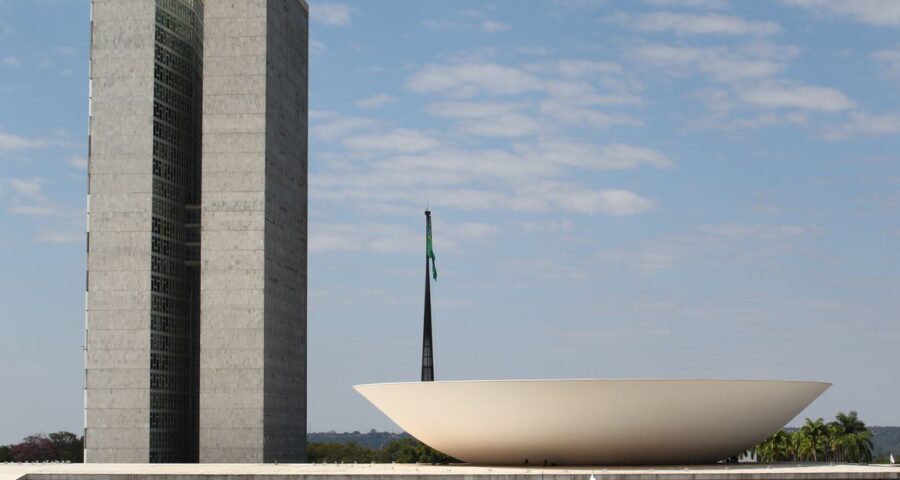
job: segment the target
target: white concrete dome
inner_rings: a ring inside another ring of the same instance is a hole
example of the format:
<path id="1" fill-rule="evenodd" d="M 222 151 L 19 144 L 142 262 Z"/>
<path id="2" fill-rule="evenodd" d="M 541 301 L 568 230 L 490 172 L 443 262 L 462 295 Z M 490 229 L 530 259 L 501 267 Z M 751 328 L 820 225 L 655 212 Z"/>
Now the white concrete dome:
<path id="1" fill-rule="evenodd" d="M 407 432 L 434 448 L 463 461 L 475 464 L 520 465 L 528 461 L 529 465 L 553 464 L 562 465 L 610 465 L 693 464 L 714 462 L 737 454 L 756 445 L 786 424 L 829 387 L 830 383 L 797 381 L 728 380 L 582 379 L 567 380 L 440 381 L 357 385 L 355 389 Z"/>

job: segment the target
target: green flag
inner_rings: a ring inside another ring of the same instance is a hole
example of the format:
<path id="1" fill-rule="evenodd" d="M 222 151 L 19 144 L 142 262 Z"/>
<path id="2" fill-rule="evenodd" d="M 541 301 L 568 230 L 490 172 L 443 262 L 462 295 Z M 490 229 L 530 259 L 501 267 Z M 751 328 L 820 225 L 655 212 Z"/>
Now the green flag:
<path id="1" fill-rule="evenodd" d="M 432 272 L 433 278 L 436 282 L 437 277 L 437 273 L 436 269 L 435 262 L 436 257 L 433 249 L 432 240 L 432 235 L 430 218 L 428 220 L 426 239 L 426 259 L 430 259 L 432 263 Z"/>

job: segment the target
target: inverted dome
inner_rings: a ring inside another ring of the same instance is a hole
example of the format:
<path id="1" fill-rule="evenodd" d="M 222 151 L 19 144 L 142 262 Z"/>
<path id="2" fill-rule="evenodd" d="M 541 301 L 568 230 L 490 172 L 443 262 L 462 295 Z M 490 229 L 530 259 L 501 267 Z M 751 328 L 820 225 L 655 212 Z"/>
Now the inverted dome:
<path id="1" fill-rule="evenodd" d="M 358 385 L 354 388 L 408 433 L 437 450 L 469 463 L 502 465 L 541 464 L 574 465 L 629 465 L 710 463 L 741 453 L 768 437 L 798 414 L 829 387 L 830 383 L 795 381 L 734 380 L 584 379 L 566 380 L 441 381 Z"/>

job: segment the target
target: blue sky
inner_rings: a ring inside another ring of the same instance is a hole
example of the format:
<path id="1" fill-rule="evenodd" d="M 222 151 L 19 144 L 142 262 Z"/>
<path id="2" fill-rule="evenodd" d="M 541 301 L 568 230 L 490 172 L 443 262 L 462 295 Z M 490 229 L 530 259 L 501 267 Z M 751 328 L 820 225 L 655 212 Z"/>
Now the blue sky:
<path id="1" fill-rule="evenodd" d="M 900 304 L 900 3 L 892 0 L 794 0 L 739 2 L 717 0 L 478 2 L 312 2 L 310 102 L 309 413 L 312 431 L 396 428 L 350 388 L 354 383 L 417 380 L 420 357 L 425 204 L 434 210 L 434 240 L 440 277 L 433 289 L 437 379 L 612 377 L 782 378 L 828 380 L 835 385 L 800 416 L 827 416 L 854 408 L 868 424 L 898 425 Z M 0 442 L 13 441 L 32 431 L 81 430 L 89 2 L 72 0 L 0 0 L 0 266 L 0 386 Z"/>

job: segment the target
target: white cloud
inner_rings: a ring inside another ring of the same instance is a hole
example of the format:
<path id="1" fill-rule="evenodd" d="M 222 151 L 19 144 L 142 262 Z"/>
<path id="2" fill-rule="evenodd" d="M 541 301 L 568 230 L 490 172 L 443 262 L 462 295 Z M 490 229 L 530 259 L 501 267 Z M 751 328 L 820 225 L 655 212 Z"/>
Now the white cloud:
<path id="1" fill-rule="evenodd" d="M 883 65 L 887 73 L 892 76 L 900 76 L 900 46 L 893 49 L 886 49 L 873 52 L 870 56 Z"/>
<path id="2" fill-rule="evenodd" d="M 543 161 L 574 167 L 602 170 L 623 170 L 639 168 L 646 165 L 661 168 L 667 168 L 675 165 L 672 160 L 660 152 L 653 149 L 619 143 L 615 143 L 599 147 L 593 144 L 578 142 L 553 140 L 539 142 L 538 144 L 518 147 L 522 155 L 533 155 Z"/>
<path id="3" fill-rule="evenodd" d="M 518 277 L 548 281 L 565 280 L 583 280 L 589 277 L 585 271 L 577 267 L 562 264 L 556 260 L 544 258 L 522 258 L 518 259 L 511 259 L 498 262 L 501 268 Z"/>
<path id="4" fill-rule="evenodd" d="M 22 62 L 20 58 L 13 56 L 6 56 L 0 60 L 0 65 L 14 67 L 20 66 Z"/>
<path id="5" fill-rule="evenodd" d="M 582 106 L 607 105 L 640 105 L 645 102 L 641 97 L 628 93 L 621 92 L 598 94 L 591 82 L 578 80 L 546 80 L 544 86 L 546 93 L 557 100 L 563 100 L 575 103 Z"/>
<path id="6" fill-rule="evenodd" d="M 425 19 L 420 23 L 425 27 L 432 30 L 439 31 L 446 31 L 459 30 L 465 28 L 466 26 L 463 22 L 446 20 Z"/>
<path id="7" fill-rule="evenodd" d="M 11 214 L 27 216 L 46 216 L 55 215 L 60 212 L 56 209 L 46 205 L 13 205 L 6 209 Z"/>
<path id="8" fill-rule="evenodd" d="M 900 133 L 900 114 L 893 113 L 885 114 L 868 114 L 860 112 L 851 112 L 847 122 L 839 125 L 828 127 L 823 132 L 825 137 L 832 140 L 839 140 L 862 135 L 884 135 Z"/>
<path id="9" fill-rule="evenodd" d="M 608 0 L 553 0 L 553 3 L 558 6 L 569 9 L 594 9 L 602 7 L 608 4 Z"/>
<path id="10" fill-rule="evenodd" d="M 506 31 L 510 30 L 511 28 L 509 24 L 502 22 L 490 20 L 483 20 L 480 26 L 481 30 L 485 32 L 492 33 Z"/>
<path id="11" fill-rule="evenodd" d="M 10 178 L 0 179 L 0 192 L 10 202 L 6 209 L 9 214 L 34 217 L 56 217 L 73 218 L 83 215 L 82 210 L 73 210 L 56 204 L 50 200 L 44 190 L 44 185 L 48 182 L 44 179 L 36 177 L 30 178 Z"/>
<path id="12" fill-rule="evenodd" d="M 332 252 L 365 251 L 379 253 L 408 252 L 420 246 L 423 240 L 421 231 L 411 229 L 408 225 L 379 223 L 362 225 L 352 224 L 333 224 L 312 222 L 310 226 L 309 248 L 311 252 Z M 454 224 L 443 224 L 437 216 L 433 225 L 442 233 L 434 241 L 435 249 L 438 253 L 443 250 L 457 250 L 466 246 L 483 244 L 492 240 L 500 231 L 497 226 L 485 223 L 469 222 Z"/>
<path id="13" fill-rule="evenodd" d="M 859 22 L 877 26 L 892 27 L 900 27 L 900 2 L 893 0 L 782 0 L 785 4 L 806 8 L 816 12 L 848 17 Z"/>
<path id="14" fill-rule="evenodd" d="M 732 222 L 722 224 L 702 225 L 695 228 L 688 234 L 667 235 L 637 247 L 611 248 L 600 251 L 595 258 L 606 263 L 620 265 L 626 269 L 641 275 L 650 275 L 676 266 L 680 263 L 689 263 L 684 260 L 689 258 L 693 268 L 704 259 L 712 260 L 714 264 L 720 264 L 723 257 L 732 259 L 739 255 L 758 262 L 762 259 L 783 254 L 801 238 L 820 233 L 822 228 L 811 224 L 760 224 Z"/>
<path id="15" fill-rule="evenodd" d="M 17 195 L 30 200 L 42 201 L 46 201 L 47 198 L 43 191 L 44 179 L 32 177 L 34 178 L 7 178 L 5 184 Z"/>
<path id="16" fill-rule="evenodd" d="M 498 102 L 474 102 L 452 101 L 450 102 L 436 102 L 428 105 L 425 110 L 434 116 L 458 119 L 464 119 L 457 124 L 459 129 L 464 132 L 479 136 L 516 138 L 537 133 L 543 128 L 539 122 L 527 115 L 520 113 L 527 105 L 520 103 Z"/>
<path id="17" fill-rule="evenodd" d="M 358 130 L 372 127 L 377 124 L 371 119 L 356 117 L 327 117 L 326 121 L 320 124 L 314 125 L 311 129 L 311 133 L 316 137 L 323 140 L 335 140 L 348 135 Z"/>
<path id="18" fill-rule="evenodd" d="M 549 61 L 532 63 L 525 66 L 526 69 L 534 73 L 538 73 L 548 75 L 560 76 L 568 78 L 584 78 L 588 77 L 601 78 L 606 78 L 621 75 L 623 71 L 622 67 L 615 62 L 578 59 L 561 59 L 554 61 Z"/>
<path id="19" fill-rule="evenodd" d="M 592 215 L 634 215 L 654 208 L 654 201 L 628 189 L 592 187 L 569 181 L 577 169 L 622 170 L 650 166 L 661 168 L 674 165 L 670 158 L 655 150 L 618 143 L 600 145 L 566 139 L 557 124 L 601 128 L 619 125 L 642 126 L 640 119 L 609 106 L 639 104 L 643 100 L 630 93 L 639 83 L 623 79 L 623 68 L 616 63 L 594 60 L 567 59 L 512 67 L 482 60 L 423 65 L 407 77 L 406 88 L 419 94 L 437 93 L 446 99 L 429 103 L 424 110 L 431 115 L 452 120 L 452 129 L 445 131 L 398 128 L 384 129 L 365 122 L 349 122 L 338 116 L 323 118 L 314 135 L 339 140 L 351 151 L 340 154 L 331 152 L 310 180 L 310 196 L 318 201 L 351 204 L 369 211 L 406 213 L 410 206 L 429 198 L 434 206 L 465 210 L 495 210 L 541 212 L 562 211 Z M 511 145 L 492 148 L 481 147 L 482 137 L 518 139 Z M 490 98 L 466 99 L 477 95 L 488 97 L 520 97 L 510 102 Z M 601 85 L 610 91 L 599 91 L 594 85 Z"/>
<path id="20" fill-rule="evenodd" d="M 538 211 L 561 210 L 586 214 L 603 214 L 621 216 L 642 213 L 654 207 L 654 202 L 631 191 L 618 189 L 608 189 L 594 190 L 570 183 L 553 181 L 541 181 L 521 188 L 520 195 L 512 205 L 513 210 Z"/>
<path id="21" fill-rule="evenodd" d="M 0 131 L 0 151 L 11 151 L 36 148 L 42 148 L 48 146 L 48 142 L 46 140 L 30 138 Z"/>
<path id="22" fill-rule="evenodd" d="M 387 94 L 381 93 L 372 96 L 360 99 L 355 102 L 355 105 L 360 108 L 370 109 L 382 107 L 383 106 L 396 101 L 396 98 Z"/>
<path id="23" fill-rule="evenodd" d="M 587 214 L 631 215 L 648 210 L 655 205 L 652 201 L 633 192 L 619 189 L 593 189 L 563 180 L 570 168 L 599 169 L 625 169 L 648 165 L 660 167 L 670 165 L 671 161 L 657 151 L 618 144 L 606 147 L 568 146 L 558 141 L 539 146 L 526 144 L 518 145 L 513 153 L 497 149 L 489 150 L 461 151 L 440 149 L 419 153 L 395 156 L 360 164 L 312 175 L 310 185 L 312 198 L 321 201 L 358 204 L 366 208 L 387 211 L 403 211 L 404 206 L 430 198 L 433 205 L 466 210 L 504 210 L 542 212 L 559 210 Z"/>
<path id="24" fill-rule="evenodd" d="M 401 128 L 396 128 L 387 132 L 354 136 L 344 138 L 344 145 L 351 149 L 358 150 L 382 152 L 414 153 L 435 148 L 441 145 L 439 141 L 417 130 Z"/>
<path id="25" fill-rule="evenodd" d="M 328 49 L 326 45 L 322 42 L 314 39 L 310 39 L 309 44 L 309 48 L 311 55 L 315 56 L 319 56 L 325 53 Z"/>
<path id="26" fill-rule="evenodd" d="M 764 36 L 779 33 L 782 29 L 777 23 L 770 21 L 751 21 L 735 16 L 709 13 L 701 14 L 662 12 L 651 13 L 633 16 L 626 16 L 622 18 L 631 27 L 644 32 L 670 32 L 680 35 L 703 35 L 708 34 L 741 36 L 745 35 Z"/>
<path id="27" fill-rule="evenodd" d="M 443 64 L 432 64 L 424 66 L 413 74 L 407 81 L 407 88 L 418 93 L 440 92 L 460 97 L 472 96 L 482 92 L 497 95 L 515 95 L 530 91 L 540 90 L 542 84 L 539 78 L 527 72 L 520 69 L 487 62 L 477 62 L 475 63 Z"/>
<path id="28" fill-rule="evenodd" d="M 352 16 L 357 13 L 356 9 L 348 5 L 341 3 L 323 3 L 315 2 L 310 4 L 310 15 L 312 20 L 328 26 L 349 26 L 352 22 Z"/>
<path id="29" fill-rule="evenodd" d="M 527 105 L 523 103 L 478 101 L 444 101 L 431 103 L 426 107 L 426 111 L 431 114 L 439 117 L 462 118 L 470 119 L 475 118 L 487 118 L 519 111 L 521 111 Z"/>
<path id="30" fill-rule="evenodd" d="M 747 116 L 730 116 L 720 113 L 714 113 L 691 122 L 685 125 L 686 131 L 702 131 L 707 130 L 734 131 L 770 127 L 781 125 L 807 126 L 809 122 L 807 115 L 797 112 L 790 112 L 783 114 L 768 112 L 760 114 Z"/>
<path id="31" fill-rule="evenodd" d="M 31 149 L 37 149 L 57 147 L 70 148 L 81 148 L 81 144 L 71 142 L 65 139 L 65 132 L 57 132 L 57 138 L 50 138 L 28 137 L 11 133 L 0 131 L 0 152 L 9 151 L 15 151 Z"/>
<path id="32" fill-rule="evenodd" d="M 76 243 L 85 240 L 85 233 L 77 230 L 70 230 L 66 231 L 53 229 L 41 229 L 36 235 L 35 240 L 40 243 L 51 243 L 55 244 Z"/>
<path id="33" fill-rule="evenodd" d="M 518 138 L 539 133 L 543 128 L 541 123 L 529 116 L 517 113 L 507 113 L 488 118 L 482 118 L 464 121 L 458 124 L 458 128 L 463 132 L 478 136 L 491 137 Z"/>
<path id="34" fill-rule="evenodd" d="M 69 164 L 75 168 L 81 170 L 86 170 L 88 166 L 88 158 L 81 156 L 77 156 L 69 158 Z"/>
<path id="35" fill-rule="evenodd" d="M 614 126 L 627 126 L 640 127 L 644 125 L 641 120 L 631 115 L 614 112 L 604 112 L 594 109 L 584 108 L 576 104 L 552 100 L 543 100 L 540 105 L 540 111 L 552 118 L 567 124 L 602 129 Z"/>
<path id="36" fill-rule="evenodd" d="M 709 8 L 722 8 L 728 5 L 728 0 L 643 0 L 647 3 L 655 6 L 674 7 Z"/>
<path id="37" fill-rule="evenodd" d="M 854 103 L 840 91 L 829 87 L 811 86 L 785 83 L 768 82 L 740 92 L 742 99 L 750 104 L 770 108 L 795 108 L 828 112 L 836 112 L 846 110 L 854 107 Z"/>
<path id="38" fill-rule="evenodd" d="M 718 81 L 733 81 L 737 80 L 769 77 L 780 71 L 783 66 L 779 59 L 771 57 L 760 57 L 758 52 L 737 52 L 724 47 L 710 47 L 704 48 L 677 46 L 662 44 L 648 44 L 631 49 L 631 56 L 639 62 L 649 66 L 685 73 L 695 72 L 707 75 Z M 785 51 L 781 55 L 790 55 L 792 51 Z"/>
<path id="39" fill-rule="evenodd" d="M 313 121 L 316 121 L 333 118 L 337 116 L 337 114 L 335 111 L 327 110 L 314 110 L 310 109 L 308 113 L 308 118 Z"/>
<path id="40" fill-rule="evenodd" d="M 675 266 L 681 258 L 681 255 L 672 249 L 655 247 L 651 248 L 631 249 L 615 249 L 600 252 L 597 256 L 600 260 L 607 263 L 618 264 L 641 275 L 649 275 Z"/>
<path id="41" fill-rule="evenodd" d="M 706 225 L 699 228 L 700 232 L 733 240 L 782 240 L 817 233 L 821 230 L 818 226 L 814 225 L 780 224 L 773 225 L 765 224 L 750 224 L 733 222 L 731 223 L 712 225 Z"/>

